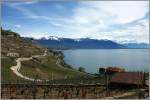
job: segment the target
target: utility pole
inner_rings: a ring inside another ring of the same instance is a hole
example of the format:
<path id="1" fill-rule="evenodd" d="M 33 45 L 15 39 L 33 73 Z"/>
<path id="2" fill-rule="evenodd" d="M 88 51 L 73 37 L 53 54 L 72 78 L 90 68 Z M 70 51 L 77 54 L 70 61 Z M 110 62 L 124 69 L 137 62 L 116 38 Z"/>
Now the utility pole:
<path id="1" fill-rule="evenodd" d="M 109 90 L 109 86 L 108 88 L 109 82 L 109 76 L 106 72 L 105 75 L 105 79 L 106 91 L 106 96 L 108 96 Z"/>

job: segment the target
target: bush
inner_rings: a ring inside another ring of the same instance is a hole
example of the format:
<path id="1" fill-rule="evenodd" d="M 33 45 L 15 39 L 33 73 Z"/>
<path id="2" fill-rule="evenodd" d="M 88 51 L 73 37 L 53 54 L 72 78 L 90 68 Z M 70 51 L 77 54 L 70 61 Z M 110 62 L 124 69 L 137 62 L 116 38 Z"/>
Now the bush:
<path id="1" fill-rule="evenodd" d="M 78 71 L 83 72 L 85 72 L 85 68 L 81 67 L 80 68 L 79 66 Z"/>

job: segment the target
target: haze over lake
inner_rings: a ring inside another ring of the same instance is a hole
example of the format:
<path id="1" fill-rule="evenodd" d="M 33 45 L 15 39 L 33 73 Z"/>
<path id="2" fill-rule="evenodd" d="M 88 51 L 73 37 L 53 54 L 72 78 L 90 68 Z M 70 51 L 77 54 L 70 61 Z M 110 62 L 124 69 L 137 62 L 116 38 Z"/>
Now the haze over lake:
<path id="1" fill-rule="evenodd" d="M 122 67 L 129 71 L 148 71 L 150 63 L 149 60 L 150 62 L 149 55 L 150 57 L 149 49 L 78 49 L 76 50 L 64 50 L 63 52 L 65 57 L 64 59 L 67 63 L 75 68 L 82 67 L 84 67 L 85 68 L 87 72 L 94 73 L 98 72 L 98 68 L 100 67 L 115 66 Z"/>

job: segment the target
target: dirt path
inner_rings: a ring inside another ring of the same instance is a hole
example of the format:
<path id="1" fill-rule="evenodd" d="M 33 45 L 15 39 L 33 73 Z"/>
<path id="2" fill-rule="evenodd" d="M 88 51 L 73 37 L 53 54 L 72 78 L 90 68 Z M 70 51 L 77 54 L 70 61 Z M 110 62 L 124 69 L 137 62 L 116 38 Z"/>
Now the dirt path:
<path id="1" fill-rule="evenodd" d="M 18 76 L 22 78 L 27 80 L 34 81 L 35 79 L 34 78 L 30 78 L 23 75 L 19 72 L 19 71 L 21 67 L 21 62 L 24 61 L 30 60 L 34 58 L 36 58 L 43 57 L 47 55 L 47 51 L 45 51 L 43 55 L 34 55 L 28 58 L 19 58 L 16 60 L 17 64 L 16 66 L 13 66 L 10 68 L 13 72 L 14 73 Z M 38 79 L 35 81 L 43 81 L 39 79 Z M 47 79 L 46 81 L 48 81 Z"/>
<path id="2" fill-rule="evenodd" d="M 19 71 L 21 67 L 21 62 L 24 61 L 30 60 L 34 58 L 36 58 L 45 57 L 47 54 L 47 52 L 46 49 L 43 55 L 34 55 L 28 58 L 19 58 L 16 60 L 17 64 L 16 66 L 13 66 L 10 68 L 13 72 L 14 73 L 18 76 L 24 79 L 32 81 L 35 81 L 35 79 L 34 78 L 30 78 L 26 76 L 25 76 L 19 72 Z M 64 67 L 60 64 L 61 60 L 58 58 L 56 62 L 56 65 L 58 65 L 56 66 L 69 70 L 67 69 L 72 70 L 74 69 L 64 68 L 66 67 Z M 36 81 L 42 81 L 41 79 L 36 79 Z M 85 74 L 87 73 L 80 72 L 80 73 Z M 45 80 L 48 81 L 50 80 Z M 79 72 L 78 70 L 77 72 Z M 74 71 L 75 71 L 76 70 L 74 70 Z M 92 75 L 91 74 L 91 76 L 92 76 Z"/>

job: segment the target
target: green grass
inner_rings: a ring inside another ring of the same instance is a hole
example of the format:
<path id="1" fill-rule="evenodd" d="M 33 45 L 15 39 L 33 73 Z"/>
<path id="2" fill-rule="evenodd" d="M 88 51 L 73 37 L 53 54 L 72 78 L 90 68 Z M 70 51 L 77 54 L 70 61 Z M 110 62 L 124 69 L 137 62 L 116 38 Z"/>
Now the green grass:
<path id="1" fill-rule="evenodd" d="M 4 82 L 12 82 L 18 80 L 22 79 L 21 78 L 16 76 L 12 71 L 10 68 L 11 66 L 16 65 L 15 59 L 11 58 L 2 58 L 1 61 L 1 81 Z"/>
<path id="2" fill-rule="evenodd" d="M 22 62 L 22 66 L 20 72 L 24 75 L 28 76 L 29 77 L 35 77 L 38 73 L 38 77 L 41 79 L 51 79 L 53 75 L 54 80 L 55 79 L 64 79 L 66 77 L 70 78 L 81 77 L 86 76 L 86 74 L 78 72 L 79 71 L 69 69 L 67 68 L 60 67 L 55 64 L 56 63 L 56 59 L 52 57 L 49 56 L 49 57 L 42 59 L 41 60 L 41 61 L 34 60 L 26 61 Z"/>
<path id="3" fill-rule="evenodd" d="M 53 79 L 59 80 L 57 79 L 62 79 L 66 78 L 66 77 L 71 79 L 72 78 L 82 77 L 87 76 L 86 74 L 78 72 L 78 71 L 67 68 L 57 66 L 56 63 L 56 58 L 53 56 L 48 56 L 48 57 L 40 59 L 36 59 L 27 61 L 23 61 L 22 64 L 22 68 L 21 66 L 20 73 L 22 73 L 24 75 L 28 77 L 35 78 L 36 75 L 38 75 L 38 78 L 41 79 L 52 79 L 52 75 L 53 77 Z M 16 76 L 10 68 L 12 66 L 16 65 L 16 62 L 14 58 L 2 58 L 1 61 L 2 62 L 1 65 L 1 76 L 2 82 L 15 82 L 25 80 L 21 78 L 17 76 Z"/>

